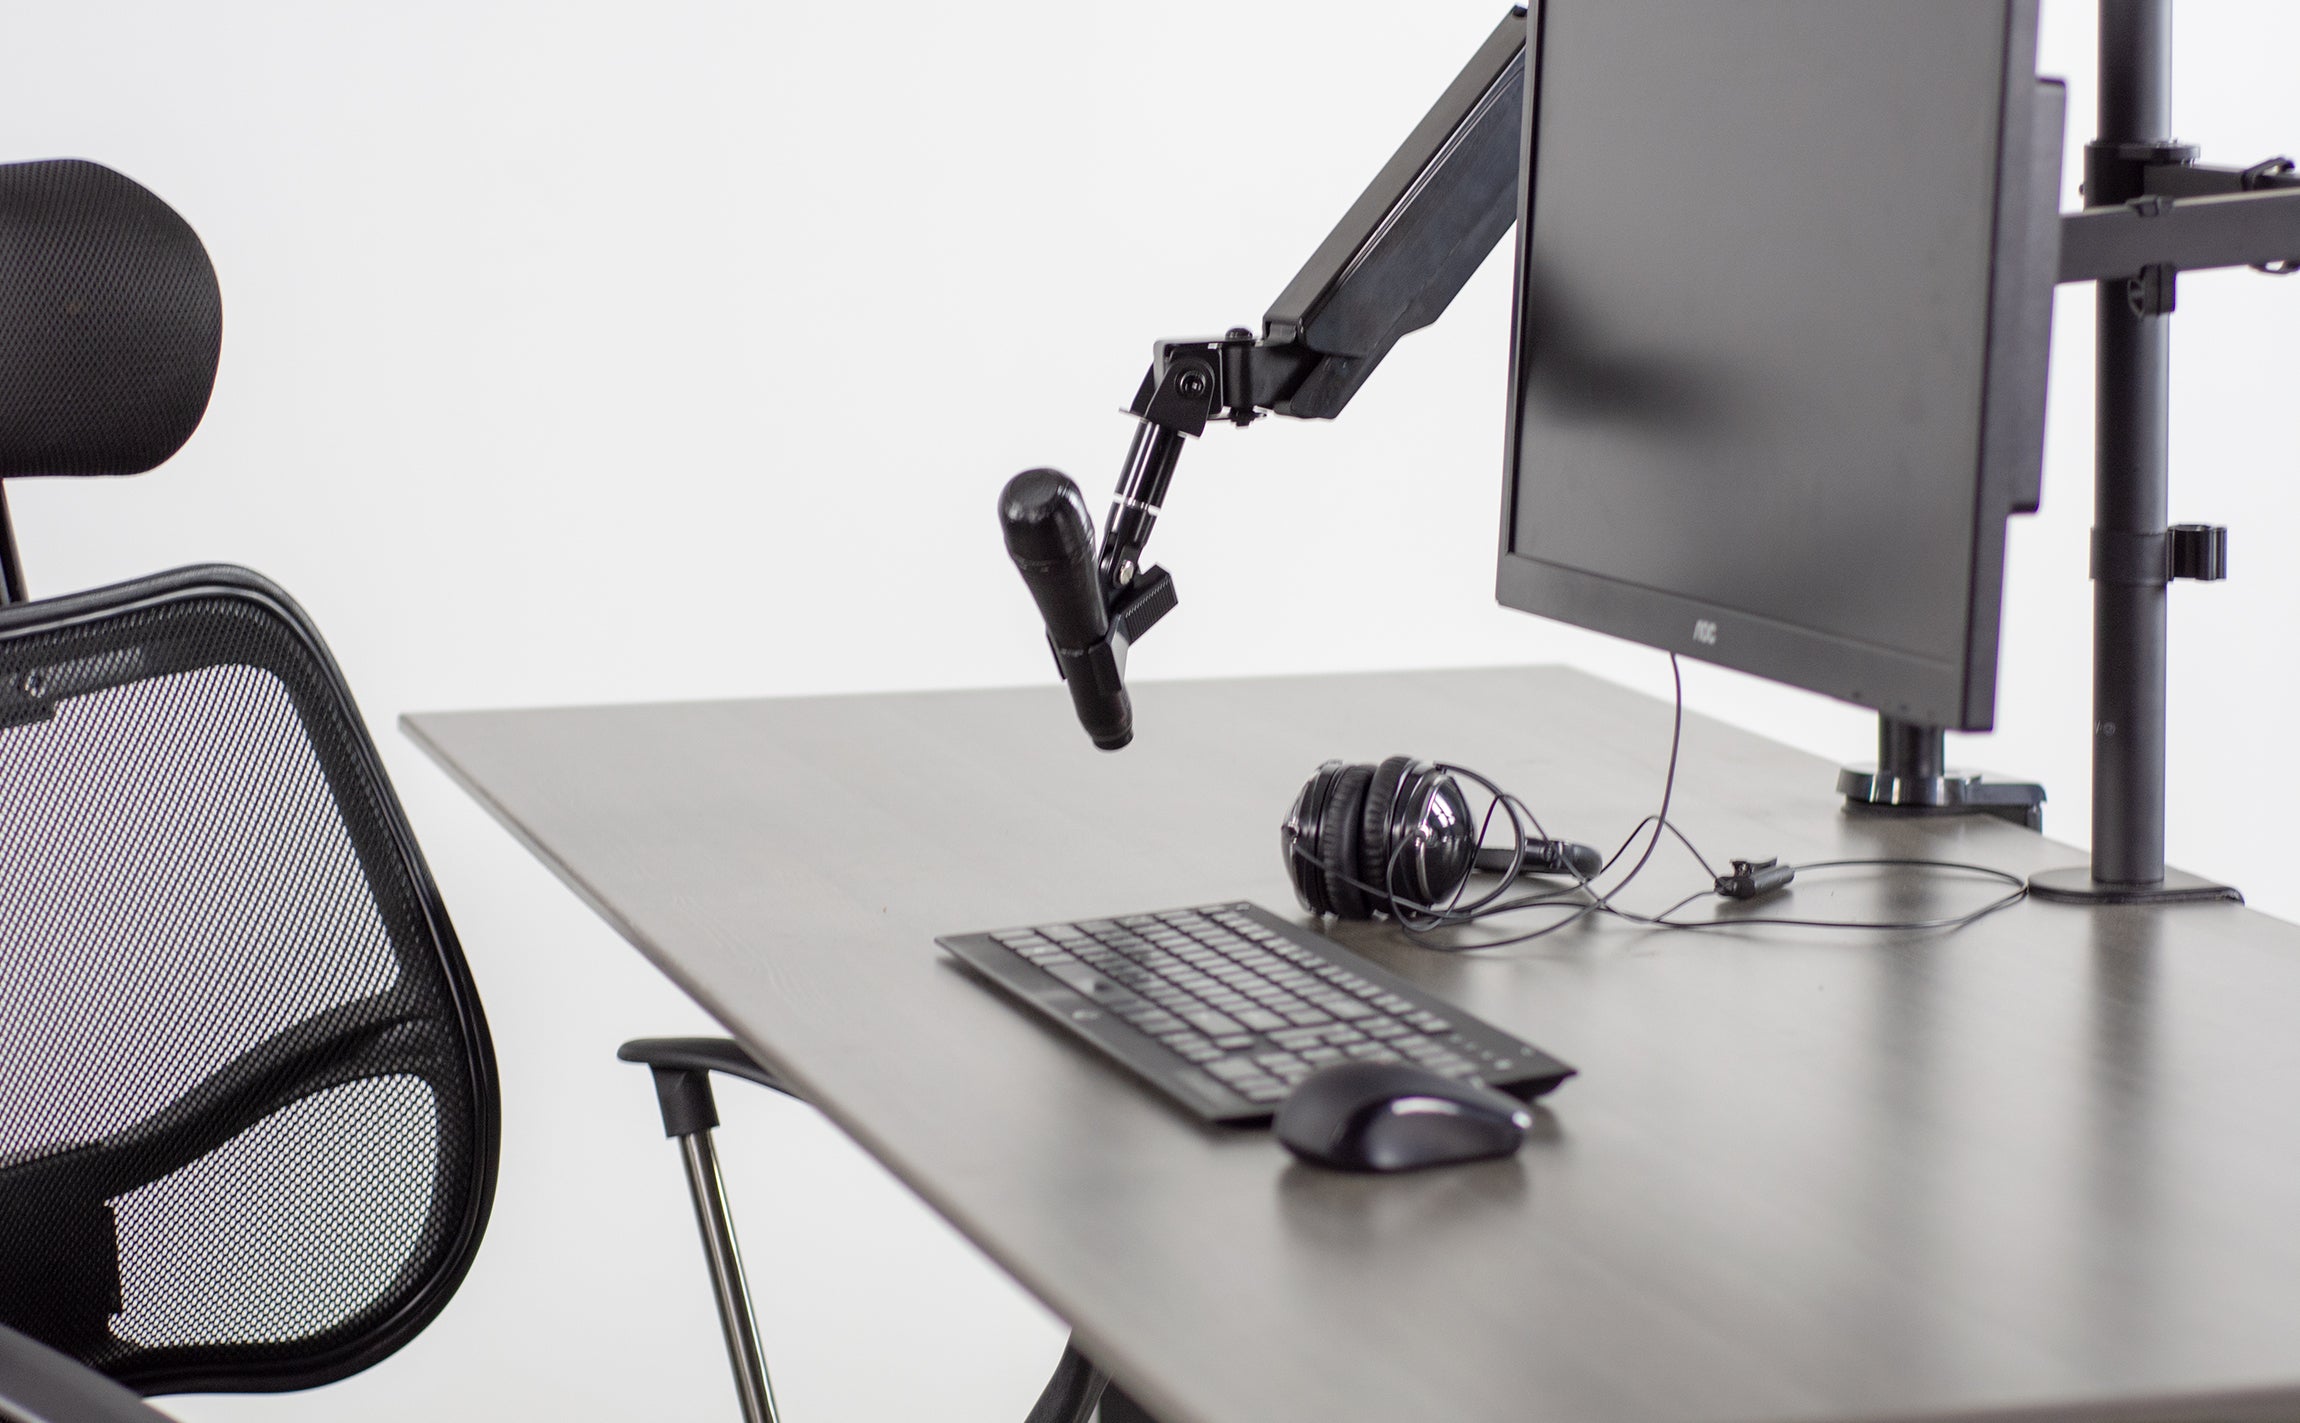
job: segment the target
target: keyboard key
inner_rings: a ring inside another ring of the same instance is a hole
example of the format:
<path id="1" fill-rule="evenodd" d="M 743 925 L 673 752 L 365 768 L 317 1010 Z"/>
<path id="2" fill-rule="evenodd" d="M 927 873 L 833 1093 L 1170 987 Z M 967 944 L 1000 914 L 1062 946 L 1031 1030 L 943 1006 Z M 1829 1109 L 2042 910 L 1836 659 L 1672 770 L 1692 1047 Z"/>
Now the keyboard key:
<path id="1" fill-rule="evenodd" d="M 1240 1023 L 1221 1012 L 1209 1008 L 1183 1012 L 1180 1016 L 1187 1023 L 1212 1037 L 1219 1038 L 1240 1033 L 1242 1027 Z"/>
<path id="2" fill-rule="evenodd" d="M 1237 1013 L 1238 1021 L 1248 1028 L 1266 1032 L 1287 1028 L 1288 1020 L 1275 1013 L 1262 1009 L 1250 1009 Z"/>

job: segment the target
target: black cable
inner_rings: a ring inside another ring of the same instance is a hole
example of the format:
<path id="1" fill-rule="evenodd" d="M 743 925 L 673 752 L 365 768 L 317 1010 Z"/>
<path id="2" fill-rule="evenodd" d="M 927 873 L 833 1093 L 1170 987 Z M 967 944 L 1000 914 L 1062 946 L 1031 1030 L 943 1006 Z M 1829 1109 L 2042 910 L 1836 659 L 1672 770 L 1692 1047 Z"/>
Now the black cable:
<path id="1" fill-rule="evenodd" d="M 1918 921 L 1891 921 L 1829 920 L 1753 915 L 1697 921 L 1669 921 L 1668 916 L 1703 896 L 1695 895 L 1653 917 L 1660 927 L 1679 929 L 1713 929 L 1752 925 L 1858 930 L 1893 930 L 1909 932 L 1958 929 L 2027 898 L 2027 883 L 2021 876 L 1992 867 L 1965 862 L 1903 857 L 1875 857 L 1816 861 L 1790 867 L 1800 874 L 1827 869 L 1905 867 L 1970 873 L 1998 880 L 2012 887 L 2008 893 L 1965 914 Z"/>

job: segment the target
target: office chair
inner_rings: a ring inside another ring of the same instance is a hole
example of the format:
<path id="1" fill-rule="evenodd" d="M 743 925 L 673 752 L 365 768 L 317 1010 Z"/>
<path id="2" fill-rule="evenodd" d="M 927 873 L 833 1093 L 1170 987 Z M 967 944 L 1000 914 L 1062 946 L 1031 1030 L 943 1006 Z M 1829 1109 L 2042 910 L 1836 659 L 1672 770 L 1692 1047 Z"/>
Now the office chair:
<path id="1" fill-rule="evenodd" d="M 306 1388 L 351 1374 L 398 1348 L 436 1314 L 461 1280 L 488 1216 L 497 1155 L 497 1079 L 485 1023 L 451 927 L 349 693 L 317 633 L 284 592 L 245 570 L 197 567 L 46 602 L 27 602 L 0 484 L 0 1003 L 0 1322 L 138 1392 Z M 92 162 L 57 160 L 0 165 L 0 477 L 138 474 L 171 457 L 203 418 L 221 351 L 221 296 L 205 249 L 184 219 L 134 181 Z"/>

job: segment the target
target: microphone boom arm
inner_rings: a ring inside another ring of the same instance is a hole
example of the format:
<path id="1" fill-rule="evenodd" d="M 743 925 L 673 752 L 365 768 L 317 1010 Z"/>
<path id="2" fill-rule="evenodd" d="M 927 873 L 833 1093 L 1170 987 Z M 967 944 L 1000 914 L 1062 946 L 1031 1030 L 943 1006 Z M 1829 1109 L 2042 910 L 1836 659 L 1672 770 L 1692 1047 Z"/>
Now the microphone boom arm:
<path id="1" fill-rule="evenodd" d="M 1186 437 L 1200 435 L 1213 420 L 1245 425 L 1266 413 L 1319 420 L 1336 416 L 1400 337 L 1435 321 L 1515 221 L 1529 32 L 1521 6 L 1505 17 L 1264 315 L 1262 335 L 1237 327 L 1220 338 L 1161 340 L 1129 410 L 1140 422 L 1110 508 L 1097 567 L 1105 604 L 1130 643 L 1175 604 L 1171 579 L 1161 569 L 1144 569 L 1141 559 Z"/>

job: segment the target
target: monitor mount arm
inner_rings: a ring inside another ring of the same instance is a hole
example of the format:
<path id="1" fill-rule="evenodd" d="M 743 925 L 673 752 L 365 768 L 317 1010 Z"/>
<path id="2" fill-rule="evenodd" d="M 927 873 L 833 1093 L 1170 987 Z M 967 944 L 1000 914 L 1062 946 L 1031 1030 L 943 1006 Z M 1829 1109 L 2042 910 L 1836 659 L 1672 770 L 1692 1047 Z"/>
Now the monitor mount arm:
<path id="1" fill-rule="evenodd" d="M 1506 16 L 1265 314 L 1262 335 L 1237 327 L 1220 338 L 1161 340 L 1129 411 L 1139 422 L 1112 504 L 1095 569 L 1119 653 L 1175 604 L 1171 578 L 1161 569 L 1143 567 L 1143 554 L 1186 438 L 1201 435 L 1210 423 L 1248 424 L 1267 412 L 1310 420 L 1335 417 L 1400 337 L 1435 321 L 1514 223 L 1518 189 L 1527 27 L 1522 7 Z"/>

